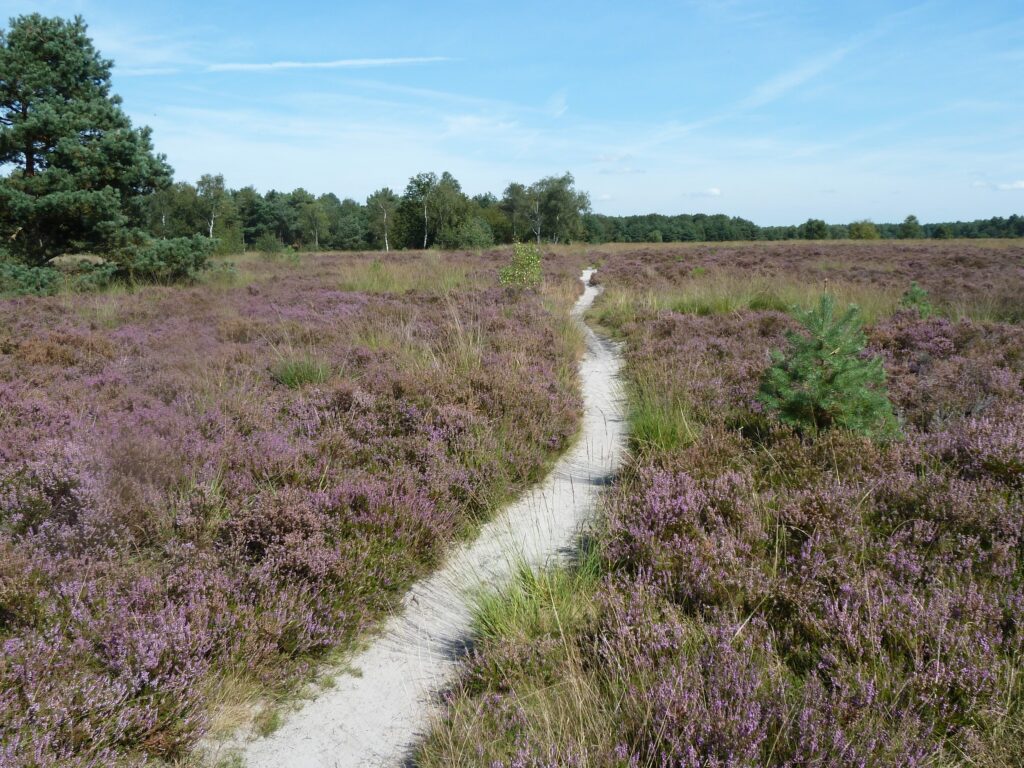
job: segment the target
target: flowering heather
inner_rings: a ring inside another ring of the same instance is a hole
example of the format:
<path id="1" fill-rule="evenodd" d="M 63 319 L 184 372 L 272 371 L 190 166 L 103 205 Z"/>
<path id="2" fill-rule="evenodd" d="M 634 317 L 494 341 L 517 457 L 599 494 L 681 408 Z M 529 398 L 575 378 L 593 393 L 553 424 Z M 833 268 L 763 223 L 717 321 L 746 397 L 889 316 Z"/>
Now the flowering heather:
<path id="1" fill-rule="evenodd" d="M 396 602 L 405 586 L 437 561 L 454 537 L 467 533 L 497 504 L 542 473 L 551 453 L 564 447 L 576 431 L 579 406 L 573 375 L 576 350 L 560 319 L 539 295 L 497 288 L 497 267 L 506 257 L 399 257 L 382 268 L 359 256 L 309 258 L 301 265 L 256 262 L 245 269 L 239 284 L 141 290 L 136 293 L 11 300 L 0 307 L 0 766 L 105 766 L 180 755 L 209 725 L 211 691 L 220 677 L 244 674 L 273 687 L 298 679 L 318 656 L 345 643 Z M 281 380 L 281 363 L 311 360 L 318 375 Z M 408 279 L 401 270 L 448 270 L 430 291 L 431 276 Z M 348 290 L 357 281 L 372 282 L 373 293 Z"/>
<path id="2" fill-rule="evenodd" d="M 451 696 L 447 719 L 423 749 L 423 765 L 517 766 L 1008 766 L 1024 764 L 1024 355 L 1024 327 L 898 312 L 867 328 L 869 354 L 882 356 L 904 439 L 880 445 L 840 430 L 802 438 L 761 411 L 756 398 L 759 378 L 795 320 L 774 310 L 687 315 L 641 298 L 625 310 L 601 318 L 625 338 L 634 432 L 634 460 L 608 495 L 597 532 L 603 575 L 563 602 L 592 604 L 588 620 L 569 628 L 522 621 L 519 631 L 483 639 L 469 662 L 466 679 Z M 609 255 L 603 275 L 607 284 L 628 280 L 642 294 L 647 269 L 653 288 L 670 291 L 684 279 L 658 274 L 666 261 L 644 262 L 645 253 Z M 955 249 L 886 244 L 899 251 L 889 273 L 904 269 L 902 259 Z M 765 246 L 765 259 L 780 248 L 825 250 L 825 245 Z M 680 429 L 654 429 L 651 413 L 663 422 L 677 419 Z M 906 276 L 927 284 L 928 268 Z M 968 259 L 989 252 L 970 244 Z M 1019 278 L 1004 262 L 1007 283 Z"/>
<path id="3" fill-rule="evenodd" d="M 768 242 L 605 246 L 591 255 L 601 262 L 600 280 L 614 288 L 667 293 L 714 280 L 716 275 L 731 275 L 740 283 L 773 289 L 790 280 L 817 291 L 849 288 L 858 299 L 871 290 L 885 297 L 890 308 L 897 306 L 913 282 L 926 292 L 935 309 L 954 314 L 982 314 L 989 319 L 1024 320 L 1020 297 L 1024 288 L 1024 246 L 1015 241 L 902 241 Z M 728 287 L 741 290 L 739 283 Z"/>

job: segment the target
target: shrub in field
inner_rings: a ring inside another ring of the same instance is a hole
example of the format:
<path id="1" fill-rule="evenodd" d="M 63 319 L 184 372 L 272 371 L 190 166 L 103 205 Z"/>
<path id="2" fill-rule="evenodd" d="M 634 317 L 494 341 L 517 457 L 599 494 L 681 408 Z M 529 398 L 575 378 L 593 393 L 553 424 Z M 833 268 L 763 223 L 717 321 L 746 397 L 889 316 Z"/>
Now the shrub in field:
<path id="1" fill-rule="evenodd" d="M 928 318 L 935 312 L 930 301 L 928 292 L 916 282 L 912 282 L 909 288 L 904 293 L 901 298 L 899 303 L 900 307 L 914 311 L 922 318 Z"/>
<path id="2" fill-rule="evenodd" d="M 0 294 L 45 296 L 55 294 L 61 285 L 61 276 L 58 271 L 48 267 L 34 267 L 18 263 L 6 262 L 0 262 Z"/>
<path id="3" fill-rule="evenodd" d="M 538 248 L 533 244 L 515 243 L 512 261 L 500 271 L 500 281 L 503 286 L 535 287 L 540 284 L 542 278 L 541 263 L 541 256 Z"/>
<path id="4" fill-rule="evenodd" d="M 885 375 L 881 357 L 865 358 L 866 338 L 862 332 L 859 310 L 853 305 L 837 317 L 834 297 L 823 295 L 815 309 L 799 314 L 806 334 L 787 334 L 789 349 L 785 353 L 774 351 L 772 364 L 763 377 L 759 394 L 759 401 L 783 422 L 798 429 L 815 432 L 836 427 L 847 429 L 874 438 L 887 438 L 898 434 L 898 427 L 885 387 Z"/>
<path id="5" fill-rule="evenodd" d="M 284 244 L 277 236 L 270 233 L 262 233 L 256 240 L 253 247 L 257 251 L 268 254 L 277 254 L 284 250 Z"/>
<path id="6" fill-rule="evenodd" d="M 177 282 L 186 282 L 194 279 L 203 271 L 209 267 L 209 258 L 213 251 L 216 242 L 208 238 L 196 235 L 190 238 L 154 239 L 129 251 L 121 260 L 122 269 L 130 278 L 147 282 L 170 283 Z"/>

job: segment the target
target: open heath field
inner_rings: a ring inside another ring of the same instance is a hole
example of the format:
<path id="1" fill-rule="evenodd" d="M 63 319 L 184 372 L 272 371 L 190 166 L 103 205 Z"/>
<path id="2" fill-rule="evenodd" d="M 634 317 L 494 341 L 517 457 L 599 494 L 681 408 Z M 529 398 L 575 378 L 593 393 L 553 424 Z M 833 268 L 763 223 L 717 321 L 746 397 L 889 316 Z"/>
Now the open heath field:
<path id="1" fill-rule="evenodd" d="M 539 766 L 1017 766 L 1024 761 L 1024 331 L 1020 324 L 1024 249 L 1007 243 L 820 243 L 608 246 L 591 252 L 605 288 L 589 318 L 625 344 L 631 458 L 604 500 L 575 565 L 522 573 L 513 585 L 480 598 L 475 612 L 477 643 L 460 684 L 449 693 L 446 712 L 417 756 L 419 766 Z M 846 303 L 856 300 L 867 311 L 846 313 Z"/>
<path id="2" fill-rule="evenodd" d="M 498 270 L 508 254 L 306 255 L 296 258 L 239 257 L 235 278 L 221 275 L 191 287 L 153 287 L 0 301 L 0 766 L 135 765 L 148 758 L 180 758 L 200 734 L 245 723 L 257 701 L 287 693 L 317 674 L 316 662 L 345 650 L 395 604 L 412 580 L 437 564 L 452 540 L 470 535 L 499 506 L 537 478 L 577 432 L 580 405 L 575 370 L 582 340 L 566 314 L 580 287 L 573 258 L 551 262 L 542 288 L 526 292 L 499 287 Z"/>

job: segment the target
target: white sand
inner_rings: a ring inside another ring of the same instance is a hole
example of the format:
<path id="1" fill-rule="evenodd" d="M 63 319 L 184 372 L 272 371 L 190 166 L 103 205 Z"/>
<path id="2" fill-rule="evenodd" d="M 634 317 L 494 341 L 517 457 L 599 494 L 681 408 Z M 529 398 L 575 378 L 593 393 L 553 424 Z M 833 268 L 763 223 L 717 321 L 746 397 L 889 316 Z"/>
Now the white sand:
<path id="1" fill-rule="evenodd" d="M 476 540 L 454 550 L 444 567 L 410 589 L 401 612 L 392 617 L 367 649 L 353 658 L 351 664 L 362 676 L 339 672 L 334 685 L 289 714 L 281 727 L 268 737 L 249 741 L 240 747 L 248 768 L 337 768 L 402 765 L 439 710 L 436 695 L 455 679 L 459 669 L 459 656 L 470 633 L 470 593 L 484 585 L 496 586 L 508 581 L 518 561 L 539 566 L 564 556 L 573 548 L 582 523 L 592 515 L 600 488 L 615 469 L 624 445 L 623 408 L 618 388 L 620 357 L 615 344 L 598 338 L 580 319 L 601 289 L 589 285 L 590 269 L 581 275 L 586 289 L 572 312 L 586 336 L 587 351 L 579 367 L 585 406 L 582 434 L 576 443 L 558 462 L 549 476 L 483 528 Z"/>

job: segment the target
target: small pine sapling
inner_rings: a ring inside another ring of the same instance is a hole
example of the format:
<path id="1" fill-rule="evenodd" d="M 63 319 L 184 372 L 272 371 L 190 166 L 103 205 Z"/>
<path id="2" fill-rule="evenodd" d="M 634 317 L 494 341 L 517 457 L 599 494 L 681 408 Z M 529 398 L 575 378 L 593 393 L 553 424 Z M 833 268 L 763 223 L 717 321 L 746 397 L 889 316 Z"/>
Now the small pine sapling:
<path id="1" fill-rule="evenodd" d="M 925 319 L 929 317 L 934 313 L 934 309 L 929 299 L 928 292 L 916 282 L 912 282 L 910 286 L 903 294 L 898 305 L 902 308 L 916 311 L 921 318 Z"/>
<path id="2" fill-rule="evenodd" d="M 842 315 L 836 316 L 834 298 L 826 294 L 821 297 L 816 308 L 798 314 L 806 333 L 788 333 L 789 350 L 772 352 L 772 364 L 762 378 L 758 400 L 781 421 L 803 432 L 815 432 L 836 428 L 847 429 L 877 440 L 898 437 L 899 429 L 886 389 L 884 368 L 880 357 L 866 358 L 863 354 L 866 344 L 858 308 L 852 304 Z"/>

